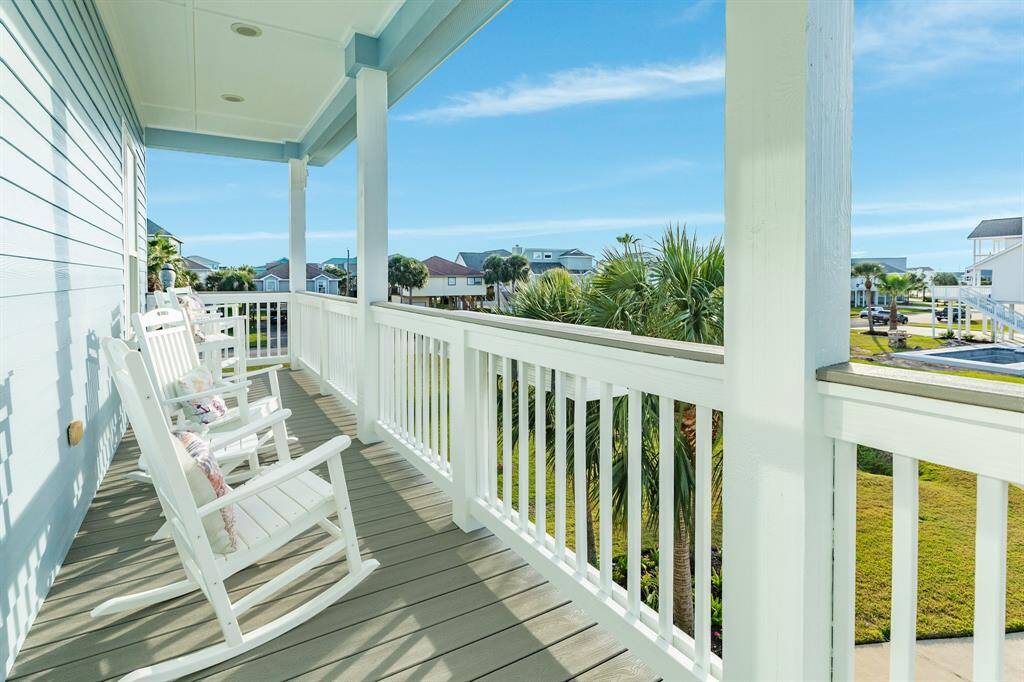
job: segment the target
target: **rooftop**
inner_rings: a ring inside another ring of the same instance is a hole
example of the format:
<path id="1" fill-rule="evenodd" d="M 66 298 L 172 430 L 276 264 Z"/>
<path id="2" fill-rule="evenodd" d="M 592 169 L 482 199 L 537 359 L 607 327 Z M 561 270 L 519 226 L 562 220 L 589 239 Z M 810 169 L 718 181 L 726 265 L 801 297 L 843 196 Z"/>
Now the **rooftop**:
<path id="1" fill-rule="evenodd" d="M 432 256 L 422 261 L 427 268 L 431 276 L 482 276 L 483 273 L 476 269 L 462 265 L 438 256 Z"/>
<path id="2" fill-rule="evenodd" d="M 968 235 L 968 239 L 988 239 L 992 238 L 1022 236 L 1022 217 L 1007 217 L 1009 218 L 990 219 L 981 221 L 972 232 Z"/>

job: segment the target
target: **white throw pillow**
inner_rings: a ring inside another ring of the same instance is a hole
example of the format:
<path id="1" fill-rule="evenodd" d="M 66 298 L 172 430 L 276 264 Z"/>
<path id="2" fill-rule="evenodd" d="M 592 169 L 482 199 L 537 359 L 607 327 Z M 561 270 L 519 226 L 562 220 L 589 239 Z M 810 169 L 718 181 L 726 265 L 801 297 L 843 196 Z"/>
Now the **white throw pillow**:
<path id="1" fill-rule="evenodd" d="M 227 406 L 222 396 L 216 394 L 194 399 L 189 401 L 190 410 L 185 408 L 187 418 L 203 424 L 210 424 L 223 418 L 227 413 Z M 207 367 L 201 366 L 191 370 L 178 379 L 176 387 L 178 397 L 184 396 L 209 390 L 215 388 L 216 384 L 210 371 Z"/>

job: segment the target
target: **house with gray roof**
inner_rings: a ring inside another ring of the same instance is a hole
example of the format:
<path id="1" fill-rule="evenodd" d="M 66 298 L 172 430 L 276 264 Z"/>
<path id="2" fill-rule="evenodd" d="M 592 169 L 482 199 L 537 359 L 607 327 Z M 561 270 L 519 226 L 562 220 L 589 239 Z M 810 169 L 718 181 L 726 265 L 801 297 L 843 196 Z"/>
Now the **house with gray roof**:
<path id="1" fill-rule="evenodd" d="M 972 265 L 977 265 L 981 260 L 989 258 L 998 253 L 1021 243 L 1022 239 L 1022 217 L 1013 217 L 982 220 L 967 237 L 971 242 L 973 251 Z"/>
<path id="2" fill-rule="evenodd" d="M 878 292 L 875 288 L 871 288 L 872 302 L 868 301 L 868 291 L 864 277 L 857 277 L 851 276 L 850 307 L 862 307 L 870 305 L 888 305 L 889 297 Z M 881 265 L 885 274 L 904 274 L 908 271 L 907 264 L 907 257 L 857 257 L 851 259 L 851 268 L 858 263 L 872 262 Z"/>
<path id="3" fill-rule="evenodd" d="M 456 255 L 455 263 L 477 270 L 482 270 L 484 261 L 491 255 L 497 255 L 504 258 L 512 254 L 506 249 L 493 249 L 491 250 L 476 252 L 461 251 Z"/>
<path id="4" fill-rule="evenodd" d="M 165 237 L 170 240 L 175 247 L 177 253 L 181 255 L 181 248 L 183 241 L 175 235 L 164 228 L 152 220 L 147 218 L 147 241 L 157 237 Z"/>
<path id="5" fill-rule="evenodd" d="M 278 292 L 292 291 L 289 279 L 289 265 L 286 258 L 285 262 L 269 263 L 262 272 L 258 272 L 254 280 L 257 291 Z M 340 278 L 325 272 L 319 263 L 306 263 L 306 274 L 305 291 L 337 295 L 341 294 L 340 287 Z"/>
<path id="6" fill-rule="evenodd" d="M 532 247 L 524 247 L 517 244 L 512 249 L 513 253 L 520 254 L 526 257 L 529 262 L 532 274 L 537 275 L 556 267 L 565 268 L 571 275 L 580 276 L 592 271 L 596 266 L 596 260 L 594 256 L 576 248 Z"/>

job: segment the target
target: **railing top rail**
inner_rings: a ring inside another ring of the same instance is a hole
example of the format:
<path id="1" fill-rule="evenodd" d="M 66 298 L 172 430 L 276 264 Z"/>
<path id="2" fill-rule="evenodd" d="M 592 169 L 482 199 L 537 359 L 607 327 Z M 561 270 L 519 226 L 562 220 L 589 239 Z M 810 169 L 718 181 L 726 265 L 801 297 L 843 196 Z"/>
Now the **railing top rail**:
<path id="1" fill-rule="evenodd" d="M 287 301 L 288 292 L 246 291 L 195 291 L 201 300 L 212 302 L 260 301 L 270 300 L 275 301 L 279 300 L 282 301 Z"/>
<path id="2" fill-rule="evenodd" d="M 724 351 L 723 347 L 646 337 L 635 336 L 627 332 L 562 323 L 534 320 L 467 311 L 453 311 L 394 303 L 381 302 L 375 303 L 374 307 L 479 325 L 628 350 L 715 364 L 724 364 Z"/>
<path id="3" fill-rule="evenodd" d="M 1024 413 L 1024 384 L 1000 381 L 993 381 L 896 368 L 853 363 L 843 363 L 817 369 L 818 381 L 855 386 L 914 396 L 1020 413 Z"/>
<path id="4" fill-rule="evenodd" d="M 305 291 L 300 291 L 296 292 L 291 292 L 302 296 L 327 300 L 334 302 L 354 304 L 357 303 L 357 299 L 354 297 L 343 296 L 339 295 Z"/>

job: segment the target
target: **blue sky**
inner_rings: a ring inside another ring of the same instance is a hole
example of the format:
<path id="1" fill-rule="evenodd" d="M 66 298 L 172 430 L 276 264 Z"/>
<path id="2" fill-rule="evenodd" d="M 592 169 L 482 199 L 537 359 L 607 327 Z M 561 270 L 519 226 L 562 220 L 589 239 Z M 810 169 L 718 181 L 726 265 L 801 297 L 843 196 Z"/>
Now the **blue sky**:
<path id="1" fill-rule="evenodd" d="M 709 1 L 568 2 L 516 0 L 390 112 L 390 249 L 421 258 L 515 245 L 576 246 L 597 254 L 621 232 L 655 236 L 668 223 L 687 223 L 705 239 L 722 233 L 724 5 Z M 966 266 L 970 253 L 966 235 L 980 219 L 1024 213 L 1024 2 L 858 2 L 856 6 L 855 59 L 853 254 L 861 256 L 908 256 L 910 264 L 953 270 Z M 231 264 L 262 263 L 287 254 L 287 170 L 284 165 L 150 150 L 147 169 L 149 217 L 183 238 L 186 251 Z M 308 257 L 313 262 L 355 251 L 355 149 L 350 147 L 325 168 L 311 168 L 308 192 Z"/>

